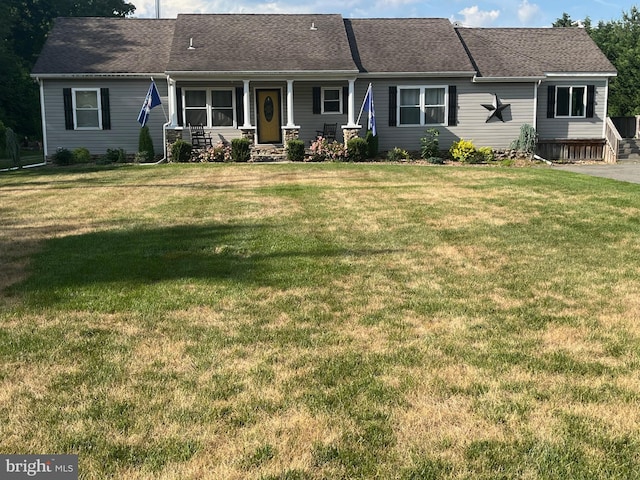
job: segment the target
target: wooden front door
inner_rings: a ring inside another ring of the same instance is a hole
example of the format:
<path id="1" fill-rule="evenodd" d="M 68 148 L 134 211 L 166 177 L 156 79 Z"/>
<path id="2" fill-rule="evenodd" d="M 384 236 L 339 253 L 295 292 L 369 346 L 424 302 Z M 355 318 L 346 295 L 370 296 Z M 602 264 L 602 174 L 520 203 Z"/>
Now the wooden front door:
<path id="1" fill-rule="evenodd" d="M 277 89 L 260 89 L 256 91 L 257 95 L 257 132 L 259 144 L 272 143 L 282 144 L 281 116 L 280 112 L 281 100 L 281 92 Z"/>

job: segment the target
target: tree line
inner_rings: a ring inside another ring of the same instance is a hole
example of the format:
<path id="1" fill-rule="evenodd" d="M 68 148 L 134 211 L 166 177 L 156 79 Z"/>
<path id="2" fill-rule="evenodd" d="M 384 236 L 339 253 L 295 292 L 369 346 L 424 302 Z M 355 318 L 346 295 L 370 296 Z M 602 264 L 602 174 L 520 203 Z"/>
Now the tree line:
<path id="1" fill-rule="evenodd" d="M 61 16 L 123 17 L 134 14 L 135 6 L 122 0 L 4 0 L 0 15 L 0 127 L 10 127 L 22 137 L 41 138 L 39 89 L 29 75 L 55 18 Z M 565 13 L 553 23 L 553 27 L 569 27 L 582 26 L 618 70 L 618 76 L 610 81 L 608 112 L 609 116 L 631 116 L 640 114 L 640 39 L 640 13 L 634 5 L 629 12 L 623 12 L 620 20 L 600 21 L 595 27 L 588 17 L 581 21 L 573 21 L 569 14 Z"/>

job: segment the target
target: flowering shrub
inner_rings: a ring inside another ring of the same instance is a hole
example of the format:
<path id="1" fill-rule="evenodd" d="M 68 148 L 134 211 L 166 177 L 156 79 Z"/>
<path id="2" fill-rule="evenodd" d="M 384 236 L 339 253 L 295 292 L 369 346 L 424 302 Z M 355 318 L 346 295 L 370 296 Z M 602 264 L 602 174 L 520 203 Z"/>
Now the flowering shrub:
<path id="1" fill-rule="evenodd" d="M 313 161 L 323 161 L 327 160 L 336 161 L 342 161 L 346 158 L 347 154 L 346 148 L 343 144 L 336 141 L 329 143 L 324 137 L 318 137 L 312 144 L 310 149 L 311 151 Z"/>
<path id="2" fill-rule="evenodd" d="M 196 159 L 197 162 L 227 162 L 231 161 L 231 145 L 227 142 L 219 141 L 216 145 L 200 152 L 197 154 Z"/>

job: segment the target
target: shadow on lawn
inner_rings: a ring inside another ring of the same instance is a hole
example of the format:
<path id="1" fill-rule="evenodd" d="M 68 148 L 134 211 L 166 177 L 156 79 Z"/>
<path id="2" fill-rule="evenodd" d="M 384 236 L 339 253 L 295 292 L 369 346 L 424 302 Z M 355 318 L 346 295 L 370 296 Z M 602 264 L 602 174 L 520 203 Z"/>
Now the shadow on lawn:
<path id="1" fill-rule="evenodd" d="M 188 283 L 192 281 L 241 283 L 282 288 L 313 285 L 316 279 L 348 272 L 351 258 L 388 253 L 392 250 L 350 250 L 329 245 L 320 240 L 311 241 L 302 234 L 291 233 L 270 225 L 209 225 L 95 232 L 47 240 L 40 252 L 33 256 L 28 279 L 9 288 L 9 295 L 26 296 L 29 303 L 44 306 L 54 304 L 70 295 L 79 295 L 83 288 L 111 288 L 120 291 L 145 289 L 161 282 L 172 281 Z"/>

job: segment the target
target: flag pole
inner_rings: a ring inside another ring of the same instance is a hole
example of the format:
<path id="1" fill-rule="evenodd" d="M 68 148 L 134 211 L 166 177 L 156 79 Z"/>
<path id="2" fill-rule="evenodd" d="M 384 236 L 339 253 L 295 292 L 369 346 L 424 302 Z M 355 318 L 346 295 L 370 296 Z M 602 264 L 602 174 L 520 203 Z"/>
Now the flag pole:
<path id="1" fill-rule="evenodd" d="M 165 110 L 164 105 L 163 103 L 160 103 L 161 107 L 162 107 L 163 113 L 167 122 L 169 121 L 169 119 L 167 115 Z M 151 77 L 151 82 L 154 83 L 156 83 L 155 82 L 152 76 Z"/>
<path id="2" fill-rule="evenodd" d="M 370 82 L 369 85 L 365 94 L 358 117 L 356 123 L 358 126 L 360 123 L 361 115 L 362 115 L 366 99 L 370 92 L 371 87 L 372 89 L 372 85 Z"/>

